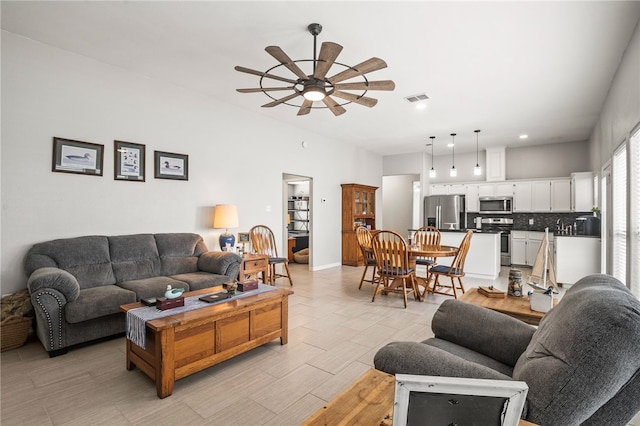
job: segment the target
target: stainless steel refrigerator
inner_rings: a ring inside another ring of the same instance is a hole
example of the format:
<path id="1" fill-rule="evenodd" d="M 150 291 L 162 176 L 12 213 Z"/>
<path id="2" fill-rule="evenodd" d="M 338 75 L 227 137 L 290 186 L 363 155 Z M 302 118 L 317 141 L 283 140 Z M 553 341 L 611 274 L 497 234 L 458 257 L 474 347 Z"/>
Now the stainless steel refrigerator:
<path id="1" fill-rule="evenodd" d="M 440 229 L 462 229 L 466 228 L 465 199 L 465 195 L 433 195 L 424 198 L 424 226 L 434 226 Z"/>

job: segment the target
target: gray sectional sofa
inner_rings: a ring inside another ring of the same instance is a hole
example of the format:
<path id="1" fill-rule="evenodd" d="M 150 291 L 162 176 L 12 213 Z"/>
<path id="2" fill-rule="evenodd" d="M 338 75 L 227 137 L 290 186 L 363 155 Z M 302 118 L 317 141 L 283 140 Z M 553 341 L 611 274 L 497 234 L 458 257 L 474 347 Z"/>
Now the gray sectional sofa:
<path id="1" fill-rule="evenodd" d="M 580 280 L 569 289 L 555 308 L 545 315 L 537 329 L 508 316 L 457 300 L 448 300 L 442 303 L 432 320 L 432 327 L 435 337 L 421 342 L 393 342 L 380 349 L 374 357 L 375 368 L 393 374 L 409 374 L 525 381 L 529 387 L 525 419 L 540 425 L 590 425 L 597 426 L 626 425 L 640 409 L 640 303 L 621 282 L 607 275 L 591 275 Z"/>
<path id="2" fill-rule="evenodd" d="M 166 233 L 111 236 L 87 236 L 56 240 L 35 244 L 27 253 L 24 265 L 28 280 L 28 288 L 36 315 L 36 329 L 38 337 L 51 357 L 66 352 L 69 346 L 125 332 L 125 316 L 119 309 L 120 305 L 138 301 L 143 298 L 163 296 L 168 285 L 190 291 L 209 287 L 237 279 L 241 260 L 240 256 L 227 252 L 209 252 L 201 236 L 189 233 Z"/>

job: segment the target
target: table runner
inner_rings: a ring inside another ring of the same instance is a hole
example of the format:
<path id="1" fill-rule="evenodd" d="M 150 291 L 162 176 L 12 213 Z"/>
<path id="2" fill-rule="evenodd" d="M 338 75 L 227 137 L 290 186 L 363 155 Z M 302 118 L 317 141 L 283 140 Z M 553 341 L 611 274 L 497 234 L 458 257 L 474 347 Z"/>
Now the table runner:
<path id="1" fill-rule="evenodd" d="M 143 349 L 146 349 L 146 321 L 149 321 L 201 308 L 231 301 L 246 297 L 263 293 L 277 289 L 277 287 L 261 284 L 259 284 L 257 289 L 246 292 L 237 292 L 233 297 L 210 303 L 198 300 L 206 294 L 195 296 L 185 297 L 184 306 L 165 310 L 160 310 L 153 306 L 145 306 L 128 310 L 126 316 L 126 328 L 127 338 Z"/>

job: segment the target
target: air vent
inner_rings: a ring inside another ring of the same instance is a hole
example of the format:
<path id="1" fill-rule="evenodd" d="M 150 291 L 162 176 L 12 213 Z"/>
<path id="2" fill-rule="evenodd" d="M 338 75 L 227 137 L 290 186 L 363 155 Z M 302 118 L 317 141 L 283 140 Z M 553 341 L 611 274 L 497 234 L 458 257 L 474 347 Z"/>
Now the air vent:
<path id="1" fill-rule="evenodd" d="M 422 94 L 411 95 L 413 96 L 408 96 L 403 99 L 407 100 L 410 103 L 414 103 L 427 100 L 429 99 L 428 95 L 424 94 L 426 93 L 420 93 Z"/>

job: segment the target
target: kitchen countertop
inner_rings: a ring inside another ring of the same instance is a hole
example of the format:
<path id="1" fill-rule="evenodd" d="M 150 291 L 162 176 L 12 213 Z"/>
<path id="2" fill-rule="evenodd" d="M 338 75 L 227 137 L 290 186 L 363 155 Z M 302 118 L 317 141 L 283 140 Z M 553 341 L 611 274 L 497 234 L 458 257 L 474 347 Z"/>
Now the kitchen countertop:
<path id="1" fill-rule="evenodd" d="M 502 233 L 500 232 L 502 231 L 497 231 L 481 230 L 483 229 L 478 230 L 474 228 L 460 229 L 450 229 L 446 228 L 444 229 L 440 229 L 440 232 L 448 232 L 461 233 L 465 233 L 469 230 L 473 231 L 475 233 L 496 234 Z M 410 232 L 414 232 L 417 230 L 413 229 L 409 229 L 408 231 Z"/>
<path id="2" fill-rule="evenodd" d="M 561 237 L 578 238 L 595 238 L 599 239 L 602 238 L 598 235 L 579 235 L 573 234 L 575 235 L 560 234 L 554 233 L 554 237 L 557 238 Z"/>

